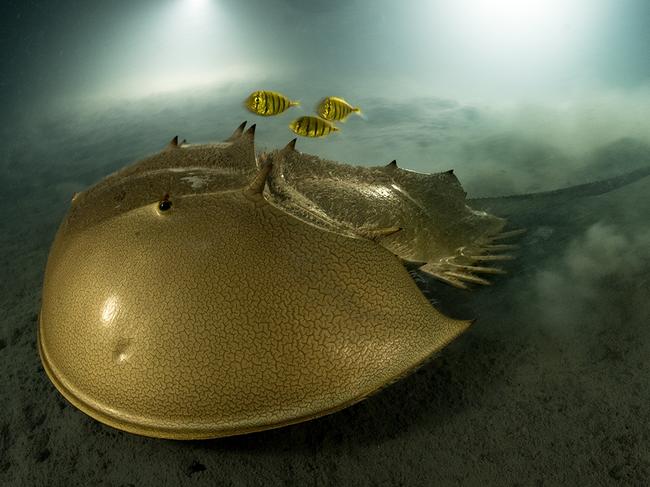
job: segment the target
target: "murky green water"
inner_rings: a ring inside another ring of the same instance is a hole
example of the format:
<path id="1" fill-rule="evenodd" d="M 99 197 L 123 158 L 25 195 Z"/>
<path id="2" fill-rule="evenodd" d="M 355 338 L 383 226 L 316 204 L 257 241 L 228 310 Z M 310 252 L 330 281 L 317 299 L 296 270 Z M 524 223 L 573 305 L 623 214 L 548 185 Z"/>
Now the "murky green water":
<path id="1" fill-rule="evenodd" d="M 171 486 L 190 479 L 198 483 L 330 485 L 505 485 L 646 484 L 650 476 L 648 457 L 650 410 L 649 354 L 650 286 L 650 56 L 650 12 L 645 1 L 505 1 L 331 2 L 315 4 L 286 0 L 255 2 L 180 0 L 160 2 L 64 2 L 57 6 L 28 2 L 7 6 L 3 51 L 0 180 L 5 212 L 0 222 L 0 319 L 0 391 L 6 414 L 0 422 L 0 480 L 7 485 L 67 484 L 158 485 L 162 474 Z M 39 309 L 43 270 L 51 241 L 75 191 L 84 190 L 112 172 L 162 148 L 176 134 L 192 143 L 224 140 L 243 119 L 257 124 L 256 145 L 259 150 L 283 147 L 294 136 L 287 126 L 296 117 L 312 114 L 320 98 L 338 95 L 361 107 L 367 119 L 351 116 L 338 133 L 322 139 L 298 138 L 298 150 L 350 164 L 377 165 L 396 159 L 401 167 L 423 172 L 454 170 L 474 207 L 508 218 L 512 226 L 528 228 L 517 257 L 491 286 L 465 293 L 422 278 L 417 281 L 435 306 L 451 316 L 478 319 L 474 327 L 427 367 L 360 405 L 314 422 L 237 439 L 202 443 L 164 443 L 132 436 L 103 427 L 67 405 L 45 378 L 35 347 L 35 315 Z M 302 103 L 277 117 L 260 117 L 245 111 L 242 101 L 255 89 L 277 90 Z M 533 198 L 495 199 L 577 186 L 603 180 L 611 182 Z"/>

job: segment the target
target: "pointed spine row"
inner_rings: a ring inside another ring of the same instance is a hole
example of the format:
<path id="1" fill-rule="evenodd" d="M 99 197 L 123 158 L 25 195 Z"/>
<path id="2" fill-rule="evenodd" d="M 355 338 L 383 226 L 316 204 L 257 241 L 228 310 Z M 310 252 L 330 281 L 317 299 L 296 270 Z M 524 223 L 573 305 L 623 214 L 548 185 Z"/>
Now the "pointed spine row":
<path id="1" fill-rule="evenodd" d="M 224 142 L 234 142 L 243 137 L 249 138 L 253 142 L 256 129 L 256 124 L 251 125 L 246 131 L 245 128 L 248 121 L 244 121 L 235 129 L 231 136 L 227 138 Z"/>
<path id="2" fill-rule="evenodd" d="M 231 142 L 241 137 L 244 132 L 245 127 L 248 121 L 244 121 L 238 126 L 229 138 L 225 139 L 224 143 L 225 142 Z"/>
<path id="3" fill-rule="evenodd" d="M 248 130 L 244 131 L 247 121 L 244 121 L 237 127 L 230 137 L 224 140 L 224 142 L 233 142 L 239 139 L 243 136 L 247 136 L 251 139 L 254 139 L 256 124 L 251 125 Z M 179 141 L 179 136 L 175 135 L 169 142 L 166 146 L 164 150 L 171 150 L 180 148 L 188 143 L 186 139 Z"/>
<path id="4" fill-rule="evenodd" d="M 179 148 L 179 140 L 178 135 L 177 135 L 173 137 L 167 145 L 166 148 L 167 150 L 171 150 Z"/>
<path id="5" fill-rule="evenodd" d="M 517 229 L 488 236 L 484 241 L 488 243 L 473 247 L 460 247 L 458 256 L 470 262 L 461 264 L 453 262 L 454 258 L 451 258 L 445 262 L 427 264 L 420 269 L 425 273 L 441 281 L 460 289 L 469 290 L 468 283 L 486 285 L 490 285 L 490 281 L 476 274 L 486 274 L 497 275 L 506 273 L 502 268 L 474 265 L 475 262 L 494 262 L 511 260 L 515 258 L 513 255 L 507 254 L 491 253 L 517 249 L 518 245 L 498 243 L 492 243 L 524 234 L 526 229 Z"/>

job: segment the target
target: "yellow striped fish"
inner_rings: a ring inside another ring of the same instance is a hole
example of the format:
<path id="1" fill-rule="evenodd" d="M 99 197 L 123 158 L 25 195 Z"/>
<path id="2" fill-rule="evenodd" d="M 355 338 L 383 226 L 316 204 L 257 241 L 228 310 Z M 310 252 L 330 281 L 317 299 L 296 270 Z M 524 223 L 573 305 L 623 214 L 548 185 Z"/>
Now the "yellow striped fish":
<path id="1" fill-rule="evenodd" d="M 289 126 L 292 131 L 298 135 L 309 137 L 322 137 L 339 130 L 336 126 L 329 122 L 320 118 L 309 116 L 303 116 L 293 121 Z"/>
<path id="2" fill-rule="evenodd" d="M 362 115 L 359 107 L 354 107 L 342 98 L 336 97 L 326 97 L 318 104 L 317 111 L 319 116 L 327 120 L 332 120 L 345 121 L 348 115 L 353 112 Z"/>
<path id="3" fill-rule="evenodd" d="M 252 92 L 245 101 L 245 105 L 248 110 L 258 115 L 265 116 L 271 116 L 280 114 L 292 106 L 299 106 L 299 101 L 292 101 L 285 96 L 279 93 L 271 91 L 264 91 L 263 90 Z"/>

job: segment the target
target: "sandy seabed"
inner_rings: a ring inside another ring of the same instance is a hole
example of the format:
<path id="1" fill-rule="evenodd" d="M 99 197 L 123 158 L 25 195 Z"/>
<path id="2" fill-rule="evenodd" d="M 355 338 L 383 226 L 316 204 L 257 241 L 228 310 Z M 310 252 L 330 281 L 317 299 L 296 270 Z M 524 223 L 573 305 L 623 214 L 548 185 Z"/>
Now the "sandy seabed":
<path id="1" fill-rule="evenodd" d="M 117 146 L 112 136 L 98 134 L 92 141 L 66 140 L 45 152 L 16 145 L 3 149 L 4 166 L 0 186 L 5 213 L 0 223 L 1 268 L 0 329 L 0 484 L 9 486 L 144 485 L 514 485 L 649 485 L 650 477 L 650 176 L 605 193 L 534 200 L 478 200 L 474 205 L 510 219 L 512 227 L 527 228 L 517 260 L 505 265 L 510 274 L 495 278 L 493 285 L 467 293 L 419 279 L 420 286 L 440 310 L 456 318 L 479 318 L 473 327 L 426 366 L 368 399 L 341 412 L 309 422 L 266 432 L 209 441 L 179 442 L 139 437 L 104 426 L 71 407 L 49 382 L 41 366 L 36 347 L 36 331 L 43 272 L 52 238 L 68 207 L 70 195 L 132 160 L 133 154 L 150 146 L 128 147 L 129 142 L 137 143 L 135 135 Z M 67 164 L 36 165 L 47 157 Z M 90 166 L 86 162 L 96 152 L 104 155 Z"/>

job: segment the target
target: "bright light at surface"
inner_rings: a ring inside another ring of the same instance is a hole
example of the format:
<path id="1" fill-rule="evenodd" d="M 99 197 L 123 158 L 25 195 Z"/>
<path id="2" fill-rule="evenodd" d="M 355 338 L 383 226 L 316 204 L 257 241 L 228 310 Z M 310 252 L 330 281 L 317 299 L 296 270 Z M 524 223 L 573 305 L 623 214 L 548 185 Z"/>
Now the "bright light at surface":
<path id="1" fill-rule="evenodd" d="M 591 43 L 601 21 L 605 18 L 605 2 L 597 0 L 458 0 L 441 3 L 421 3 L 427 7 L 439 30 L 428 29 L 433 35 L 430 41 L 444 45 L 444 51 L 438 49 L 437 65 L 438 73 L 453 72 L 457 79 L 470 80 L 473 85 L 487 84 L 505 87 L 509 85 L 542 91 L 542 86 L 561 85 L 574 77 L 582 54 Z"/>
<path id="2" fill-rule="evenodd" d="M 230 41 L 234 37 L 230 29 L 230 24 L 215 0 L 176 0 L 169 3 L 161 3 L 150 7 L 138 17 L 125 24 L 112 46 L 123 46 L 114 50 L 110 61 L 113 67 L 109 84 L 97 89 L 97 95 L 130 99 L 162 93 L 187 90 L 239 81 L 250 75 L 250 69 L 242 64 L 237 47 Z"/>
<path id="3" fill-rule="evenodd" d="M 206 0 L 192 0 L 188 2 L 181 2 L 174 4 L 160 16 L 156 23 L 152 25 L 151 34 L 157 38 L 168 51 L 172 49 L 176 50 L 185 57 L 193 55 L 197 50 L 201 53 L 208 51 L 209 45 L 222 30 L 222 20 L 213 4 Z"/>
<path id="4" fill-rule="evenodd" d="M 476 0 L 472 9 L 467 9 L 464 14 L 473 27 L 478 28 L 485 33 L 500 39 L 512 40 L 517 39 L 526 41 L 532 38 L 551 40 L 554 34 L 562 30 L 563 25 L 569 20 L 571 7 L 570 2 L 560 2 L 556 0 Z"/>
<path id="5" fill-rule="evenodd" d="M 581 21 L 577 8 L 582 1 L 542 0 L 475 0 L 470 2 L 462 1 L 450 3 L 449 17 L 456 29 L 461 30 L 465 36 L 465 45 L 483 50 L 497 47 L 520 51 L 524 48 L 534 48 L 539 51 L 558 47 L 572 38 Z"/>
<path id="6" fill-rule="evenodd" d="M 186 2 L 189 6 L 190 8 L 195 9 L 200 9 L 205 7 L 208 2 L 208 0 L 186 0 Z"/>
<path id="7" fill-rule="evenodd" d="M 246 82 L 261 74 L 248 66 L 230 64 L 227 70 L 212 69 L 208 67 L 197 66 L 180 72 L 167 69 L 165 66 L 153 66 L 149 69 L 143 70 L 131 78 L 125 78 L 114 85 L 112 91 L 104 94 L 120 96 L 127 98 L 137 98 L 154 94 L 171 93 L 178 91 L 187 93 L 189 90 L 202 89 L 210 87 L 218 88 L 223 85 L 235 82 Z"/>

